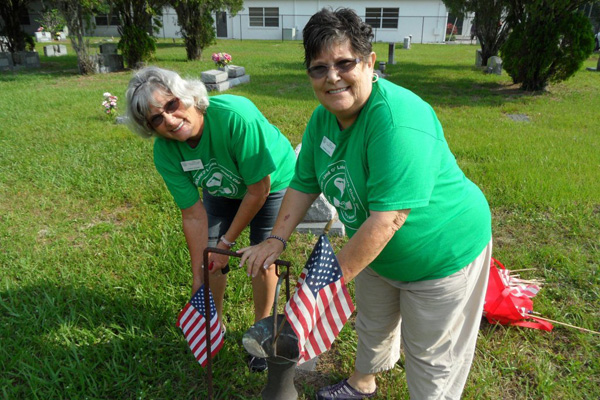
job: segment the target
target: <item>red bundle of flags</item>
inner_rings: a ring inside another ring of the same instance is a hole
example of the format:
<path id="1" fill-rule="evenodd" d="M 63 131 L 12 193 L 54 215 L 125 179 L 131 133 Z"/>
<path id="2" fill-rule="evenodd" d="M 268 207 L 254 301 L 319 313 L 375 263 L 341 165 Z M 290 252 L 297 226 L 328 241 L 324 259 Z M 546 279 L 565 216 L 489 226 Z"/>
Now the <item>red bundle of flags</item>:
<path id="1" fill-rule="evenodd" d="M 544 330 L 549 331 L 553 330 L 553 325 L 549 322 L 534 315 L 532 298 L 539 292 L 540 288 L 538 284 L 518 278 L 516 275 L 512 275 L 500 262 L 492 258 L 490 269 L 490 273 L 484 307 L 484 315 L 491 324 L 498 323 L 506 325 L 512 325 Z"/>

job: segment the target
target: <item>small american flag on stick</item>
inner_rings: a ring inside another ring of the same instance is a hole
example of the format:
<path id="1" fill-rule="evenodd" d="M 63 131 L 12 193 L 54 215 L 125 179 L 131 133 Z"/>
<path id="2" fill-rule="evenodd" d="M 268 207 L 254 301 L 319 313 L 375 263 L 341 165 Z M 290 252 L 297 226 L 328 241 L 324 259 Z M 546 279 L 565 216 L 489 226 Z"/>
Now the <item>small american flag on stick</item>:
<path id="1" fill-rule="evenodd" d="M 201 366 L 205 367 L 208 361 L 207 352 L 205 307 L 203 294 L 204 292 L 204 286 L 203 284 L 193 296 L 180 313 L 177 320 L 176 326 L 182 329 L 185 338 L 194 356 Z M 211 358 L 217 354 L 223 345 L 224 339 L 221 325 L 218 318 L 212 294 L 209 289 L 210 309 L 210 317 L 211 315 L 210 328 Z"/>
<path id="2" fill-rule="evenodd" d="M 354 305 L 346 287 L 339 264 L 332 247 L 326 235 L 321 235 L 310 256 L 298 280 L 295 293 L 285 306 L 285 313 L 286 317 L 299 339 L 300 358 L 298 364 L 301 364 L 317 356 L 330 348 L 333 342 L 354 310 Z"/>

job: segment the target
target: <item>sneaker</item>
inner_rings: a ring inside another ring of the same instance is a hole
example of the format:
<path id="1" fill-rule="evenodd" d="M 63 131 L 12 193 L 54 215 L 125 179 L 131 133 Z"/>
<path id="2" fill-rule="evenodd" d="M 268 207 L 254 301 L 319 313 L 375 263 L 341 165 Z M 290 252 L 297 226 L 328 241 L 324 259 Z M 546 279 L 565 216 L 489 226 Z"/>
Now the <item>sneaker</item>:
<path id="1" fill-rule="evenodd" d="M 266 361 L 266 359 L 262 358 L 256 357 L 249 355 L 248 361 L 248 365 L 251 372 L 262 372 L 268 369 L 268 365 Z"/>
<path id="2" fill-rule="evenodd" d="M 348 384 L 347 379 L 345 379 L 340 382 L 336 384 L 322 388 L 318 392 L 316 396 L 317 400 L 356 400 L 374 397 L 377 393 L 377 389 L 371 393 L 363 393 L 356 390 Z"/>

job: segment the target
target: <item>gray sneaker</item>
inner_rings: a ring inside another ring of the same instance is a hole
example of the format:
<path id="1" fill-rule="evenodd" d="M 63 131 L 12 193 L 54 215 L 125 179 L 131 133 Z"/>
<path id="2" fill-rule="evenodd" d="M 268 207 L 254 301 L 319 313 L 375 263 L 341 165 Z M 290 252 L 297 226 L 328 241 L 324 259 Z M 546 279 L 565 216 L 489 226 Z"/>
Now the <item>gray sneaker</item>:
<path id="1" fill-rule="evenodd" d="M 356 400 L 374 397 L 377 393 L 377 389 L 371 393 L 363 393 L 356 390 L 348 384 L 347 379 L 345 379 L 340 382 L 336 384 L 322 388 L 318 392 L 316 396 L 317 400 Z"/>

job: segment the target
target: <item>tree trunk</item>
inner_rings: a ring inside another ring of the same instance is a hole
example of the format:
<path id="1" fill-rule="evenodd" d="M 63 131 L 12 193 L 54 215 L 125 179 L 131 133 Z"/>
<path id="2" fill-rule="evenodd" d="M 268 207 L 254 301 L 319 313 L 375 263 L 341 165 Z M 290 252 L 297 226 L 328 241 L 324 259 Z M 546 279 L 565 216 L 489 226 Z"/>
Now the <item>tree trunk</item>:
<path id="1" fill-rule="evenodd" d="M 85 75 L 93 74 L 95 71 L 95 64 L 93 58 L 89 53 L 89 46 L 84 39 L 84 26 L 83 11 L 81 4 L 78 0 L 69 0 L 64 2 L 59 3 L 60 9 L 59 9 L 66 21 L 70 33 L 69 36 L 72 46 L 77 55 L 79 72 L 80 74 Z"/>

